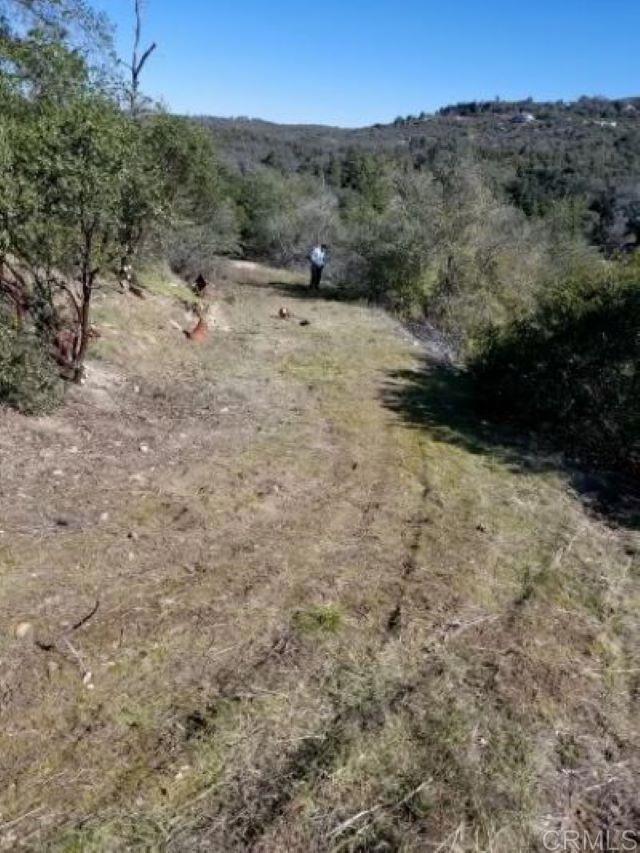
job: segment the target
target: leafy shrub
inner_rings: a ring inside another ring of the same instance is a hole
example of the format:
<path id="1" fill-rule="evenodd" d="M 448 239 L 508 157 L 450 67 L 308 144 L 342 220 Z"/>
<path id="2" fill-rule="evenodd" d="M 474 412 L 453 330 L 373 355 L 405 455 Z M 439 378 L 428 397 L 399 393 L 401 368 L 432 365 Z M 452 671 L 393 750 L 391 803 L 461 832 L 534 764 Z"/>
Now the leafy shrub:
<path id="1" fill-rule="evenodd" d="M 178 224 L 161 237 L 157 246 L 152 245 L 151 249 L 158 249 L 157 254 L 165 258 L 174 272 L 187 279 L 192 279 L 201 273 L 209 277 L 221 255 L 236 255 L 240 253 L 238 217 L 236 211 L 231 204 L 227 203 L 219 206 L 210 217 L 209 221 L 205 224 L 189 222 Z"/>
<path id="2" fill-rule="evenodd" d="M 578 263 L 572 248 L 575 242 L 587 255 L 589 264 L 594 264 L 593 253 L 567 234 L 567 230 L 539 219 L 528 219 L 523 213 L 497 199 L 475 162 L 467 159 L 428 173 L 391 173 L 392 196 L 387 208 L 381 212 L 361 207 L 349 219 L 350 232 L 346 241 L 356 260 L 349 273 L 372 298 L 405 315 L 426 315 L 462 356 L 472 353 L 488 327 L 503 325 L 532 311 L 551 278 L 556 279 Z"/>
<path id="3" fill-rule="evenodd" d="M 61 403 L 63 394 L 63 383 L 54 364 L 45 351 L 40 340 L 33 334 L 25 332 L 18 332 L 9 325 L 0 312 L 0 405 L 7 405 L 25 414 L 42 414 L 52 410 Z"/>
<path id="4" fill-rule="evenodd" d="M 488 414 L 544 433 L 572 454 L 600 465 L 621 468 L 640 476 L 640 284 L 622 280 L 612 283 L 567 286 L 539 308 L 533 315 L 489 336 L 481 353 L 470 366 L 476 380 L 479 401 Z"/>
<path id="5" fill-rule="evenodd" d="M 296 175 L 283 176 L 273 170 L 263 170 L 248 175 L 240 184 L 240 206 L 244 216 L 242 239 L 244 249 L 251 255 L 271 260 L 284 265 L 304 261 L 307 253 L 313 243 L 319 241 L 333 243 L 336 224 L 336 198 L 328 191 L 323 189 L 316 179 Z"/>

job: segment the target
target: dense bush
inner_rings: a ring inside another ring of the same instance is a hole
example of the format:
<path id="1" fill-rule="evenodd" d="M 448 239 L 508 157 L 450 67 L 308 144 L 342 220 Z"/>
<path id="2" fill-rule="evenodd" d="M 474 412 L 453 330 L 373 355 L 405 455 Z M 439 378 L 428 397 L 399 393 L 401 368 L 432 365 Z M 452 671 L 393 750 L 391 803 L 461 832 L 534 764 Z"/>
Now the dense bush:
<path id="1" fill-rule="evenodd" d="M 143 236 L 141 249 L 156 259 L 159 254 L 166 259 L 175 272 L 188 278 L 207 273 L 213 266 L 218 255 L 239 254 L 241 216 L 235 197 L 237 186 L 235 180 L 221 167 L 210 135 L 198 126 L 184 119 L 162 114 L 147 117 L 142 127 L 142 152 L 149 160 L 145 185 L 149 186 L 148 173 L 155 175 L 152 183 L 156 198 L 156 208 L 142 211 L 139 231 Z"/>
<path id="2" fill-rule="evenodd" d="M 614 282 L 567 283 L 529 318 L 515 323 L 489 337 L 484 350 L 470 366 L 477 382 L 478 399 L 483 410 L 490 415 L 542 433 L 573 455 L 601 465 L 621 468 L 640 476 L 640 283 L 622 280 Z"/>
<path id="3" fill-rule="evenodd" d="M 332 242 L 337 224 L 337 201 L 335 195 L 324 189 L 317 179 L 295 175 L 285 176 L 275 170 L 263 168 L 242 178 L 239 182 L 239 198 L 242 220 L 241 240 L 244 251 L 255 257 L 261 257 L 285 265 L 304 260 L 313 241 Z"/>
<path id="4" fill-rule="evenodd" d="M 165 258 L 174 272 L 188 280 L 192 280 L 201 274 L 208 278 L 216 266 L 216 260 L 222 255 L 237 255 L 241 253 L 239 229 L 239 217 L 236 209 L 231 203 L 223 204 L 214 208 L 206 223 L 193 222 L 187 219 L 180 220 L 171 227 L 164 229 L 159 236 L 159 241 L 150 241 L 148 247 L 151 253 L 158 249 L 157 254 Z"/>
<path id="5" fill-rule="evenodd" d="M 476 162 L 466 158 L 430 172 L 391 171 L 389 201 L 381 211 L 362 204 L 343 213 L 337 256 L 348 259 L 345 277 L 358 284 L 361 292 L 405 315 L 426 316 L 442 331 L 460 356 L 472 355 L 489 327 L 499 327 L 529 314 L 549 291 L 553 291 L 556 282 L 591 270 L 595 275 L 603 263 L 575 230 L 573 219 L 564 202 L 551 206 L 546 217 L 530 217 L 498 197 Z"/>
<path id="6" fill-rule="evenodd" d="M 0 311 L 0 405 L 10 406 L 26 414 L 41 414 L 53 410 L 62 400 L 63 385 L 54 364 L 39 339 L 32 334 L 18 331 L 11 326 Z"/>

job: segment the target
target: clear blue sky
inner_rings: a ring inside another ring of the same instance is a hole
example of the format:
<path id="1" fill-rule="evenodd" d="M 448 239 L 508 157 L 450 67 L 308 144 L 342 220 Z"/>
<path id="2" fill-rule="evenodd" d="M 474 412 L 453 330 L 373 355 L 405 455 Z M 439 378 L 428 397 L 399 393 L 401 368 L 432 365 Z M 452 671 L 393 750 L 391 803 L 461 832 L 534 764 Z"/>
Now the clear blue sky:
<path id="1" fill-rule="evenodd" d="M 160 46 L 143 81 L 145 90 L 177 112 L 260 117 L 270 120 L 359 126 L 464 100 L 501 98 L 572 99 L 582 94 L 640 95 L 640 0 L 435 0 L 326 0 L 317 3 L 288 0 L 146 0 L 145 41 L 156 40 Z M 107 12 L 118 27 L 118 44 L 125 53 L 130 40 L 132 0 L 95 0 L 95 5 Z"/>

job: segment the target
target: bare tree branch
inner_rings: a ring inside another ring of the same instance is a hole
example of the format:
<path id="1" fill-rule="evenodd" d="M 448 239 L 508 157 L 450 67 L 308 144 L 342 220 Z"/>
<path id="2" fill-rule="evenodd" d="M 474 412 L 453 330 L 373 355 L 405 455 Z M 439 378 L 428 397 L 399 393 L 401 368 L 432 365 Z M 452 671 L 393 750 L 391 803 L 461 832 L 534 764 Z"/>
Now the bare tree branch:
<path id="1" fill-rule="evenodd" d="M 150 46 L 145 52 L 138 63 L 137 70 L 138 75 L 140 75 L 147 61 L 151 55 L 157 48 L 157 45 L 154 41 Z"/>
<path id="2" fill-rule="evenodd" d="M 148 60 L 157 47 L 155 41 L 146 49 L 140 57 L 139 53 L 142 35 L 142 20 L 143 4 L 142 0 L 135 0 L 134 5 L 135 22 L 134 33 L 134 39 L 131 66 L 130 64 L 131 79 L 130 102 L 130 111 L 132 116 L 137 116 L 140 107 L 139 102 L 140 78 L 143 70 Z"/>

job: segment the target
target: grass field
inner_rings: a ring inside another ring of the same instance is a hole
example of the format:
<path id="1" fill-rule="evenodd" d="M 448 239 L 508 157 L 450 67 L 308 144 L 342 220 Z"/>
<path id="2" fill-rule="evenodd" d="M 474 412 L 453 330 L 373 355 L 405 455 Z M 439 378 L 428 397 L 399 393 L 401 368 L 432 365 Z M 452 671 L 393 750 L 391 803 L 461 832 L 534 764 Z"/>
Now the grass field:
<path id="1" fill-rule="evenodd" d="M 161 269 L 148 275 L 146 300 L 100 291 L 95 320 L 102 336 L 93 348 L 86 385 L 73 390 L 57 415 L 35 420 L 0 411 L 0 846 L 4 849 L 100 850 L 421 851 L 542 851 L 549 831 L 608 832 L 611 842 L 640 828 L 640 536 L 635 527 L 596 516 L 559 459 L 542 455 L 475 422 L 461 378 L 453 369 L 425 362 L 420 348 L 388 315 L 331 297 L 308 299 L 295 276 L 248 264 L 221 264 L 209 311 L 214 324 L 209 341 L 200 347 L 184 339 L 189 291 Z M 281 305 L 293 312 L 287 321 L 277 317 Z"/>

